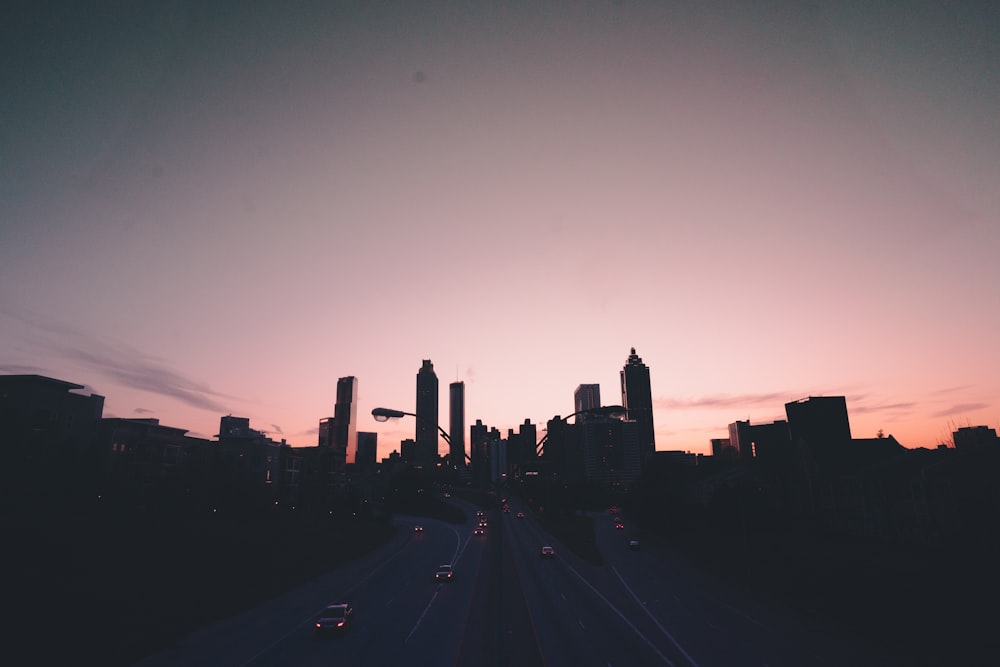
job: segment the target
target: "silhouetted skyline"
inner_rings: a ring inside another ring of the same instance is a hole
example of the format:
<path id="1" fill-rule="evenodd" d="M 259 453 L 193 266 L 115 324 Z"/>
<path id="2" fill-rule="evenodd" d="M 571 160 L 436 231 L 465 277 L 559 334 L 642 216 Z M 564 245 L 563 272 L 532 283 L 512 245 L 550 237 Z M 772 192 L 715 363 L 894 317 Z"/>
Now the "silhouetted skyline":
<path id="1" fill-rule="evenodd" d="M 222 414 L 237 414 L 298 446 L 312 445 L 335 397 L 330 377 L 358 377 L 358 429 L 378 432 L 380 453 L 414 432 L 406 420 L 375 426 L 368 415 L 378 405 L 413 411 L 414 360 L 433 359 L 443 382 L 465 382 L 465 413 L 504 430 L 572 412 L 574 387 L 595 382 L 611 397 L 627 350 L 636 346 L 650 370 L 656 447 L 705 453 L 733 421 L 771 422 L 785 402 L 809 396 L 844 395 L 856 437 L 892 434 L 907 447 L 933 447 L 961 426 L 1000 423 L 996 288 L 1000 281 L 1000 161 L 998 17 L 993 3 L 929 4 L 675 3 L 645 0 L 502 4 L 470 2 L 253 4 L 225 2 L 117 5 L 98 12 L 70 3 L 13 3 L 0 30 L 0 373 L 34 373 L 86 384 L 107 398 L 106 415 L 151 417 L 209 438 Z"/>

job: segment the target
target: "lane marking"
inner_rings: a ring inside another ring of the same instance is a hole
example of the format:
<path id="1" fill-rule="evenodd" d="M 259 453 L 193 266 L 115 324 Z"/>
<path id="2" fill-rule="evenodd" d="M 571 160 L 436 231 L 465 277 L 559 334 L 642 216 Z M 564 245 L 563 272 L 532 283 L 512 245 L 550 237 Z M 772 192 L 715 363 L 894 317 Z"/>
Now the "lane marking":
<path id="1" fill-rule="evenodd" d="M 433 604 L 437 596 L 441 589 L 442 584 L 438 584 L 438 586 L 428 603 L 403 643 L 407 643 L 416 631 Z"/>
<path id="2" fill-rule="evenodd" d="M 630 595 L 636 601 L 647 615 L 676 648 L 693 667 L 699 667 L 698 663 L 689 655 L 663 625 L 652 614 L 628 585 L 618 571 L 616 567 L 612 566 L 612 570 Z M 674 598 L 679 600 L 675 594 Z"/>
<path id="3" fill-rule="evenodd" d="M 641 631 L 633 625 L 623 613 L 619 610 L 599 591 L 567 562 L 563 561 L 564 565 L 597 596 L 602 600 L 607 607 L 620 617 L 623 622 L 640 638 L 645 642 L 654 653 L 666 664 L 670 667 L 676 667 L 676 665 L 664 655 L 659 650 Z"/>

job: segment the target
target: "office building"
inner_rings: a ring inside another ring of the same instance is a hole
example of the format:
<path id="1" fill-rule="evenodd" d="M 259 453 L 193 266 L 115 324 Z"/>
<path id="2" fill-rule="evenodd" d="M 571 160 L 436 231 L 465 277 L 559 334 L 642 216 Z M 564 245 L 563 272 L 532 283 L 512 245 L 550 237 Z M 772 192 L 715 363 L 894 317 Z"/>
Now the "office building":
<path id="1" fill-rule="evenodd" d="M 416 447 L 414 463 L 418 466 L 432 467 L 436 464 L 438 455 L 438 420 L 439 398 L 439 384 L 431 360 L 423 360 L 416 377 Z"/>
<path id="2" fill-rule="evenodd" d="M 333 432 L 333 445 L 338 460 L 350 464 L 355 462 L 357 447 L 357 402 L 358 380 L 353 376 L 339 378 L 337 385 Z"/>
<path id="3" fill-rule="evenodd" d="M 377 463 L 377 433 L 373 432 L 363 432 L 359 431 L 357 434 L 357 454 L 355 458 L 355 464 L 357 469 L 361 472 L 366 473 L 370 473 L 375 471 Z"/>
<path id="4" fill-rule="evenodd" d="M 637 480 L 640 470 L 640 460 L 638 444 L 638 424 L 633 421 L 626 421 L 605 417 L 592 417 L 578 427 L 580 435 L 583 454 L 583 470 L 586 480 L 594 482 L 627 484 Z"/>
<path id="5" fill-rule="evenodd" d="M 450 437 L 449 464 L 454 467 L 464 467 L 466 462 L 464 431 L 465 427 L 464 392 L 464 382 L 457 381 L 450 384 L 450 410 L 449 433 Z"/>
<path id="6" fill-rule="evenodd" d="M 577 423 L 581 423 L 587 419 L 587 415 L 578 414 L 584 411 L 593 409 L 601 406 L 600 397 L 600 389 L 599 384 L 581 384 L 576 389 L 574 393 L 574 411 L 577 415 L 575 419 Z"/>
<path id="7" fill-rule="evenodd" d="M 803 443 L 815 447 L 825 447 L 843 445 L 852 439 L 845 397 L 841 396 L 831 397 L 812 397 L 785 404 L 788 427 L 792 443 L 797 446 Z"/>
<path id="8" fill-rule="evenodd" d="M 627 419 L 637 423 L 640 458 L 644 460 L 652 456 L 655 452 L 655 441 L 649 367 L 644 364 L 633 346 L 625 366 L 620 373 L 621 385 L 622 406 L 626 408 Z"/>

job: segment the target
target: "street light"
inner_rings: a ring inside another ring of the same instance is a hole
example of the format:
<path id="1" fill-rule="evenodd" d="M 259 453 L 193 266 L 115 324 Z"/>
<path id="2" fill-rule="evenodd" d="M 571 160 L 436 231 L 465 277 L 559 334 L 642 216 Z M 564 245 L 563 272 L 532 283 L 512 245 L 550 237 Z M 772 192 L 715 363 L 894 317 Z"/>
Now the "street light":
<path id="1" fill-rule="evenodd" d="M 440 434 L 449 446 L 449 453 L 450 451 L 451 441 L 450 436 L 439 424 L 430 422 L 430 421 L 414 413 L 388 408 L 378 407 L 372 410 L 372 414 L 377 422 L 386 422 L 390 419 L 397 419 L 406 416 L 412 416 L 422 423 L 435 426 Z M 471 458 L 467 453 L 463 452 L 465 458 L 471 462 Z"/>
<path id="2" fill-rule="evenodd" d="M 400 418 L 408 414 L 402 411 L 385 408 L 376 408 L 371 412 L 376 421 L 381 422 L 385 422 L 392 418 Z"/>

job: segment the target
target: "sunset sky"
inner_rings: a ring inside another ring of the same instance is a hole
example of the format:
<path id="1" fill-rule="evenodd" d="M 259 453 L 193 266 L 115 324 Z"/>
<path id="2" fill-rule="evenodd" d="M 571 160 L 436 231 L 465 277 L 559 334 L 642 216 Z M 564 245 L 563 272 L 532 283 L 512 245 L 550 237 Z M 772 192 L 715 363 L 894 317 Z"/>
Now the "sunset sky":
<path id="1" fill-rule="evenodd" d="M 620 404 L 619 374 L 633 346 L 651 371 L 657 449 L 707 453 L 731 422 L 784 419 L 784 403 L 815 395 L 845 395 L 854 437 L 892 434 L 907 447 L 935 446 L 960 426 L 1000 426 L 1000 12 L 996 3 L 866 2 L 474 1 L 296 2 L 62 3 L 21 3 L 0 21 L 0 373 L 35 373 L 78 383 L 106 397 L 105 416 L 149 418 L 211 438 L 223 414 L 250 417 L 251 425 L 295 446 L 315 446 L 318 420 L 332 415 L 337 377 L 358 377 L 360 430 L 378 432 L 380 457 L 414 434 L 413 419 L 378 425 L 369 414 L 378 405 L 414 412 L 416 372 L 430 358 L 440 379 L 440 423 L 447 428 L 448 383 L 466 383 L 466 420 L 506 429 L 571 413 L 576 385 L 598 382 L 604 404 Z"/>

